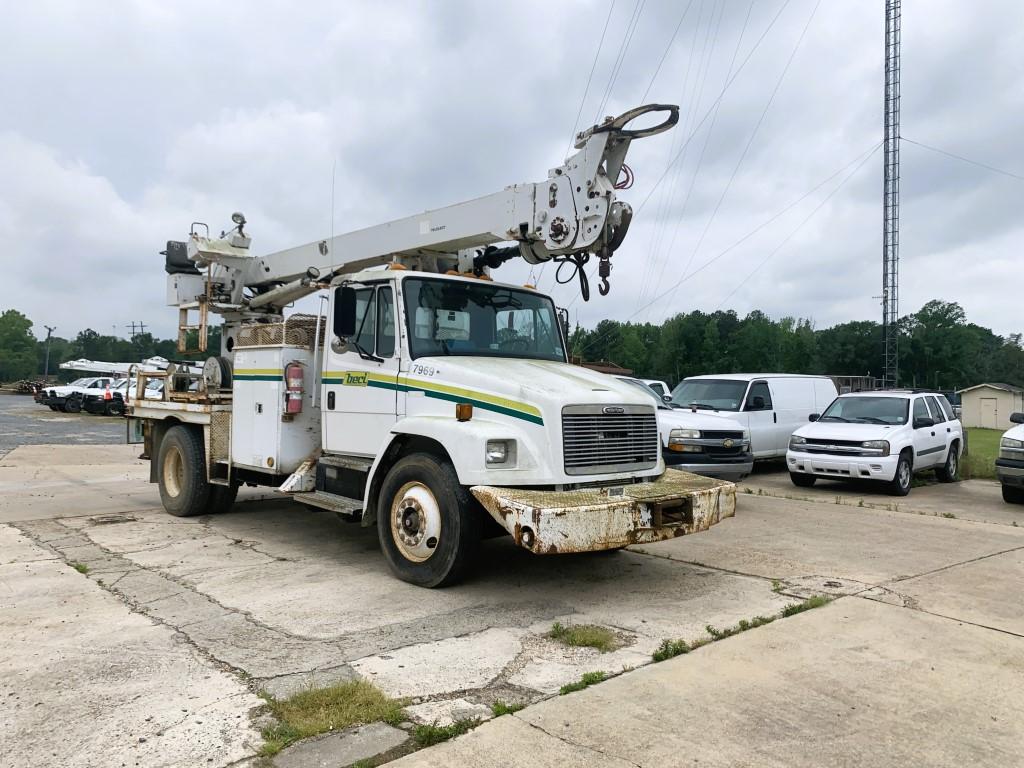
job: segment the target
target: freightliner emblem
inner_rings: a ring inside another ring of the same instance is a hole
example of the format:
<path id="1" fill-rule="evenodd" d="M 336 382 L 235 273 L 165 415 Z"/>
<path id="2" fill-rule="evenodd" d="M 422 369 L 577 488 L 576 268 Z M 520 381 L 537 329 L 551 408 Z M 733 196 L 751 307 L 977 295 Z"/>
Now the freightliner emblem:
<path id="1" fill-rule="evenodd" d="M 607 406 L 603 408 L 603 413 L 608 415 L 617 414 L 624 414 L 624 408 L 616 406 Z"/>

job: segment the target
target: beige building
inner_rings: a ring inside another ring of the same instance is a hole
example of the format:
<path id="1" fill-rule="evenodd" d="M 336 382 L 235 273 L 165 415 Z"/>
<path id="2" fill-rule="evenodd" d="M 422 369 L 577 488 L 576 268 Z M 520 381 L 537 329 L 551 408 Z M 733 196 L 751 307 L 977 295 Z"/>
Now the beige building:
<path id="1" fill-rule="evenodd" d="M 1012 385 L 1000 383 L 982 383 L 959 391 L 961 398 L 961 422 L 966 427 L 979 427 L 1004 430 L 1011 428 L 1010 415 L 1015 412 L 1024 412 L 1024 389 Z"/>

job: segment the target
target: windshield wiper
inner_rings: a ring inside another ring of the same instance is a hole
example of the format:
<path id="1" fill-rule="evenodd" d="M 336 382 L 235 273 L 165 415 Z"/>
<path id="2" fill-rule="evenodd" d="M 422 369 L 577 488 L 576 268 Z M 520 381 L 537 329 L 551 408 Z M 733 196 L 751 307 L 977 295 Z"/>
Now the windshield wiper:
<path id="1" fill-rule="evenodd" d="M 860 416 L 855 418 L 856 421 L 861 421 L 871 423 L 887 425 L 889 423 L 884 420 L 880 418 L 871 416 Z"/>
<path id="2" fill-rule="evenodd" d="M 717 408 L 711 405 L 705 403 L 699 402 L 692 402 L 687 405 L 683 407 L 712 410 L 718 410 Z"/>
<path id="3" fill-rule="evenodd" d="M 828 416 L 823 416 L 819 418 L 819 421 L 833 420 L 848 423 L 849 421 L 848 419 L 838 416 L 830 415 Z"/>

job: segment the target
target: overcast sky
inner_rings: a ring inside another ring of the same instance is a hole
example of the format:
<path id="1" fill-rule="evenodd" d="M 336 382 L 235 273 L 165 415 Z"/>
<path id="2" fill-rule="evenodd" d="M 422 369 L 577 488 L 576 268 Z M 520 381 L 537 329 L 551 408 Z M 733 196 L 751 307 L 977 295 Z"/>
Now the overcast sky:
<path id="1" fill-rule="evenodd" d="M 611 4 L 606 0 L 567 2 L 163 2 L 4 2 L 0 29 L 0 309 L 13 307 L 68 337 L 85 327 L 127 335 L 126 323 L 142 320 L 159 335 L 172 336 L 176 314 L 166 306 L 162 250 L 167 239 L 183 239 L 194 219 L 224 229 L 233 210 L 245 211 L 258 255 L 321 238 L 332 231 L 332 170 L 335 176 L 334 230 L 343 232 L 496 191 L 511 183 L 541 180 L 563 160 L 582 100 L 581 126 L 648 100 L 681 104 L 681 123 L 669 133 L 634 143 L 628 160 L 638 180 L 622 197 L 636 210 L 632 230 L 613 260 L 612 294 L 582 302 L 575 285 L 555 286 L 554 296 L 585 327 L 605 318 L 659 321 L 679 311 L 726 309 L 811 318 L 817 327 L 880 316 L 882 151 L 882 111 L 884 0 L 790 0 L 616 0 L 586 100 L 584 91 Z M 1015 0 L 966 2 L 905 0 L 903 10 L 902 136 L 1024 176 L 1024 11 Z M 959 301 L 970 319 L 1004 334 L 1019 332 L 1023 181 L 902 143 L 901 313 L 912 311 L 931 298 Z M 498 279 L 525 281 L 531 269 L 520 265 L 503 267 Z M 633 17 L 638 19 L 614 82 L 611 72 Z M 533 273 L 549 291 L 554 268 Z"/>

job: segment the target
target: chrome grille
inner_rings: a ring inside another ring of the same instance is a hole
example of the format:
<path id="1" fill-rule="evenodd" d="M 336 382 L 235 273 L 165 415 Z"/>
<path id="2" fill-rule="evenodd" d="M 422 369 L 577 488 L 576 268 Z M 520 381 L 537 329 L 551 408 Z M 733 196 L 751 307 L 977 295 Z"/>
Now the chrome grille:
<path id="1" fill-rule="evenodd" d="M 643 470 L 656 466 L 659 450 L 658 427 L 654 408 L 645 406 L 625 406 L 578 405 L 564 407 L 562 414 L 564 465 L 566 474 L 577 475 Z"/>

